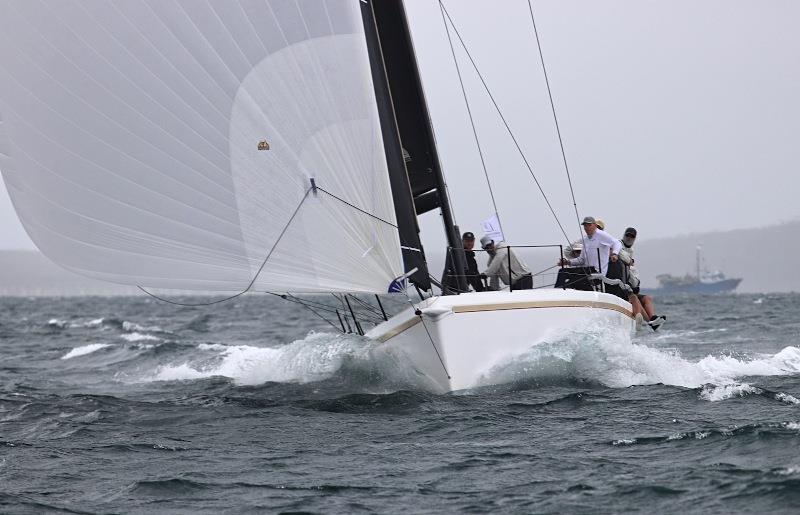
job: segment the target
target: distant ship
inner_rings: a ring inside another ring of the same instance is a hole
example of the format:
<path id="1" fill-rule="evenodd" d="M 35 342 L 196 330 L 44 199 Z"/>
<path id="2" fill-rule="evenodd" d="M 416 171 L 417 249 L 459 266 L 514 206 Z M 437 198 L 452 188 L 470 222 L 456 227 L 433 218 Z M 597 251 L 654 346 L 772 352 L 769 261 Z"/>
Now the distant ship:
<path id="1" fill-rule="evenodd" d="M 739 278 L 728 278 L 719 270 L 710 271 L 706 270 L 701 272 L 701 247 L 698 245 L 696 255 L 696 275 L 686 275 L 682 277 L 665 274 L 657 276 L 661 288 L 645 290 L 644 293 L 659 295 L 684 293 L 697 294 L 715 294 L 728 293 L 734 291 L 743 279 Z"/>

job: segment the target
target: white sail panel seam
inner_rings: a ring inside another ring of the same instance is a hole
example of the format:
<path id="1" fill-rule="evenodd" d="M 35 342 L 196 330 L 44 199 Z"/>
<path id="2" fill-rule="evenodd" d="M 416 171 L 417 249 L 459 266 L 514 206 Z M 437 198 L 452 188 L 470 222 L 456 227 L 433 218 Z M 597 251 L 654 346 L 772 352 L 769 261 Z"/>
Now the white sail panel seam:
<path id="1" fill-rule="evenodd" d="M 20 114 L 14 110 L 10 109 L 19 118 L 19 122 L 39 134 L 45 139 L 79 159 L 95 166 L 99 169 L 106 171 L 132 185 L 151 192 L 157 195 L 179 203 L 194 210 L 215 218 L 224 223 L 230 225 L 235 225 L 230 221 L 213 214 L 199 206 L 195 206 L 191 205 L 135 182 L 127 177 L 116 174 L 107 168 L 93 161 L 70 150 L 40 131 L 32 125 L 24 121 Z M 157 213 L 145 210 L 137 206 L 103 194 L 99 191 L 89 187 L 84 184 L 75 182 L 62 175 L 57 173 L 37 160 L 32 156 L 17 145 L 14 145 L 20 153 L 39 165 L 41 169 L 46 171 L 52 175 L 72 184 L 79 188 L 96 194 L 102 197 L 129 207 L 155 215 L 170 221 L 175 222 L 175 220 L 166 217 Z"/>
<path id="2" fill-rule="evenodd" d="M 163 219 L 170 222 L 179 224 L 197 230 L 198 228 L 162 215 L 122 201 L 106 195 L 83 184 L 75 182 L 53 171 L 18 146 L 14 145 L 19 152 L 27 158 L 52 175 L 72 184 L 79 188 L 96 194 L 108 200 Z M 33 193 L 43 200 L 77 216 L 91 220 L 95 222 L 132 231 L 137 231 L 129 227 L 117 225 L 87 216 L 73 211 L 62 204 L 58 203 L 34 190 L 26 190 L 27 195 Z M 240 239 L 231 237 L 223 234 L 204 229 L 199 229 L 212 235 L 229 239 L 236 242 L 241 243 Z M 197 210 L 206 213 L 203 209 L 186 204 L 186 206 Z M 236 226 L 228 221 L 218 217 L 214 217 L 227 224 Z M 22 122 L 33 130 L 39 132 L 36 128 L 24 122 Z M 72 153 L 69 149 L 62 147 L 67 153 Z M 51 140 L 54 144 L 59 145 L 56 141 Z M 170 197 L 166 197 L 171 200 L 175 200 Z M 135 185 L 138 184 L 128 181 Z M 81 156 L 75 156 L 81 159 Z"/>
<path id="3" fill-rule="evenodd" d="M 140 59 L 128 51 L 125 44 L 121 41 L 112 33 L 105 29 L 99 22 L 95 21 L 98 27 L 117 43 L 128 55 L 139 63 L 143 70 L 147 70 L 154 79 L 159 82 L 167 89 L 173 93 L 175 98 L 182 102 L 184 106 L 190 109 L 202 120 L 199 111 L 184 101 L 182 96 L 156 74 Z M 212 102 L 181 72 L 179 68 L 174 69 L 196 93 L 206 101 L 207 105 L 213 109 L 219 114 L 221 119 L 225 117 L 224 113 L 218 109 L 216 105 Z M 121 18 L 128 21 L 128 25 L 137 30 L 140 37 L 143 42 L 147 42 L 151 48 L 165 60 L 167 59 L 149 39 L 143 34 L 125 17 L 124 13 L 120 13 Z M 150 95 L 133 81 L 127 81 L 133 86 L 153 101 L 153 103 L 162 107 L 164 111 L 174 115 L 174 112 L 168 109 Z M 182 122 L 187 128 L 209 143 L 213 148 L 213 143 L 209 141 L 179 117 L 175 115 L 175 119 Z M 111 62 L 106 59 L 97 51 L 93 52 L 110 65 L 123 76 L 127 76 Z M 220 136 L 225 137 L 225 133 L 211 123 L 205 122 L 207 126 L 219 134 Z M 81 6 L 88 17 L 94 19 L 91 13 Z M 220 151 L 217 152 L 227 159 L 227 155 Z M 93 49 L 82 39 L 88 48 Z M 224 89 L 220 87 L 220 91 L 225 94 Z M 209 80 L 214 80 L 209 75 Z M 82 5 L 79 1 L 77 5 Z M 78 35 L 73 32 L 80 40 Z"/>
<path id="4" fill-rule="evenodd" d="M 49 141 L 77 157 L 101 169 L 122 180 L 140 188 L 145 189 L 157 195 L 162 196 L 181 203 L 186 206 L 210 215 L 207 210 L 196 207 L 164 194 L 158 191 L 135 182 L 123 175 L 115 173 L 110 169 L 86 157 L 68 149 L 55 140 L 32 125 L 24 121 L 24 117 L 11 106 L 6 109 L 17 116 L 17 123 L 22 123 L 36 132 Z M 27 95 L 51 112 L 82 133 L 103 144 L 108 148 L 119 152 L 119 148 L 112 145 L 86 131 L 65 116 L 51 108 L 50 105 L 28 90 Z M 119 154 L 123 155 L 179 185 L 186 186 L 179 182 L 172 177 L 132 156 L 120 150 Z M 196 192 L 218 203 L 223 207 L 228 208 L 225 204 L 199 190 L 192 188 Z M 12 74 L 8 75 L 22 88 L 26 87 L 17 81 Z M 211 215 L 226 223 L 230 222 L 215 215 Z M 43 167 L 54 175 L 63 178 L 48 168 Z M 96 191 L 84 185 L 80 185 L 86 190 Z M 16 148 L 21 149 L 17 144 Z M 31 155 L 24 153 L 29 157 Z M 107 116 L 102 115 L 110 120 Z"/>
<path id="5" fill-rule="evenodd" d="M 155 145 L 148 140 L 133 132 L 128 128 L 115 120 L 85 101 L 62 83 L 61 83 L 46 70 L 37 64 L 35 60 L 30 58 L 21 48 L 15 47 L 28 58 L 28 59 L 43 74 L 49 77 L 53 83 L 94 112 L 101 116 L 124 131 L 136 138 L 160 153 L 165 157 L 169 159 L 174 160 L 165 150 Z M 108 93 L 121 103 L 130 108 L 132 113 L 138 113 L 138 111 L 108 88 L 97 81 L 89 74 L 84 71 L 81 67 L 77 65 L 44 37 L 42 37 L 41 32 L 37 30 L 42 40 L 51 48 L 58 53 L 68 62 L 83 74 L 89 80 Z M 142 121 L 147 123 L 165 135 L 168 136 L 188 150 L 193 151 L 193 149 L 187 146 L 183 141 L 171 134 L 165 131 L 146 117 L 139 115 Z M 113 149 L 120 151 L 119 153 L 141 162 L 137 159 L 124 152 L 120 149 L 85 131 L 83 132 L 104 143 Z M 32 96 L 40 103 L 72 124 L 69 119 L 53 109 L 45 102 L 40 99 L 35 95 Z M 223 184 L 213 181 L 208 177 L 195 171 L 197 175 L 216 187 L 226 188 Z M 158 105 L 166 112 L 172 114 L 172 112 L 159 103 L 143 90 L 139 90 L 146 96 L 152 100 L 154 104 Z M 204 160 L 224 175 L 229 173 L 210 161 Z M 218 203 L 222 204 L 219 200 L 214 198 L 199 190 L 194 190 L 201 194 Z M 158 169 L 148 167 L 169 179 L 173 179 L 169 175 L 165 174 Z M 94 52 L 97 56 L 106 61 L 99 53 Z M 135 84 L 129 81 L 130 84 L 139 89 Z M 76 35 L 84 44 L 88 48 L 85 42 Z M 181 165 L 183 164 L 175 160 L 176 164 Z M 220 154 L 227 159 L 228 155 Z M 109 63 L 114 68 L 113 64 Z"/>
<path id="6" fill-rule="evenodd" d="M 172 261 L 183 264 L 190 263 L 200 264 L 206 266 L 228 270 L 237 271 L 243 271 L 244 267 L 236 267 L 226 266 L 219 264 L 210 264 L 204 261 L 193 262 L 183 258 L 174 258 L 167 256 L 154 256 L 151 254 L 129 250 L 115 249 L 110 249 L 110 251 L 122 254 L 128 254 L 168 261 Z M 67 239 L 81 245 L 91 248 L 108 252 L 109 249 L 98 244 L 76 239 L 61 232 L 56 232 L 47 226 L 34 221 L 25 222 L 36 226 L 60 238 Z M 61 264 L 72 269 L 80 269 L 79 267 L 72 265 Z M 213 282 L 223 282 L 222 280 L 218 281 L 203 278 L 204 281 Z M 173 279 L 173 276 L 163 276 L 162 279 Z M 148 278 L 160 278 L 157 276 L 149 275 Z M 85 269 L 81 269 L 90 272 L 94 270 Z M 230 280 L 226 280 L 225 283 L 229 284 Z"/>

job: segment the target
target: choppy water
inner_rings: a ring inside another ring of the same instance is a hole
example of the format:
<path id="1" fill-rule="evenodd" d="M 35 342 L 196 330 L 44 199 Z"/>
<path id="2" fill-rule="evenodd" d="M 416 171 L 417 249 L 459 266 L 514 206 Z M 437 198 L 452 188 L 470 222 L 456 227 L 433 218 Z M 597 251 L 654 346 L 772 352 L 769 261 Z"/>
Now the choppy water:
<path id="1" fill-rule="evenodd" d="M 436 512 L 477 511 L 564 513 L 645 512 L 728 513 L 735 512 L 795 512 L 800 504 L 800 295 L 741 296 L 664 300 L 660 306 L 670 319 L 662 332 L 640 336 L 632 347 L 619 345 L 600 332 L 548 342 L 496 373 L 509 384 L 446 395 L 430 395 L 408 382 L 401 364 L 374 361 L 363 338 L 333 334 L 303 309 L 275 298 L 251 297 L 211 308 L 177 308 L 141 298 L 0 299 L 0 512 L 248 512 L 252 511 L 369 512 Z"/>

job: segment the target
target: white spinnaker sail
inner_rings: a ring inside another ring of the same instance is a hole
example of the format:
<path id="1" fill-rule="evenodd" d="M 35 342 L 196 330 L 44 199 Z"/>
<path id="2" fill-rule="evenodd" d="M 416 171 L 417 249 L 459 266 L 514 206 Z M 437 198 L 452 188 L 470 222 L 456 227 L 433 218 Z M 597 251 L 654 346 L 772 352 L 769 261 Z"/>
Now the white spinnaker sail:
<path id="1" fill-rule="evenodd" d="M 50 259 L 81 274 L 113 282 L 163 288 L 226 291 L 244 290 L 273 251 L 253 288 L 263 290 L 305 292 L 346 291 L 383 292 L 403 268 L 362 20 L 358 0 L 4 0 L 0 17 L 0 168 L 17 212 L 34 242 Z M 311 177 L 317 185 L 363 211 L 321 192 L 309 193 Z M 263 139 L 271 149 L 257 149 Z"/>

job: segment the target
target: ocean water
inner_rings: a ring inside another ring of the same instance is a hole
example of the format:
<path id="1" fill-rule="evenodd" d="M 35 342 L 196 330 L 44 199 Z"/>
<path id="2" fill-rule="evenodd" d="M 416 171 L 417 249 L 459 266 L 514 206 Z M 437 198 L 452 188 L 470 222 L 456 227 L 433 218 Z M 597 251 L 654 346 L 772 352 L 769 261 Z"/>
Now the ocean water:
<path id="1" fill-rule="evenodd" d="M 599 332 L 545 342 L 495 374 L 506 384 L 443 395 L 431 395 L 408 381 L 402 364 L 380 362 L 370 356 L 368 341 L 358 336 L 337 334 L 302 307 L 268 296 L 251 296 L 213 307 L 189 308 L 166 305 L 147 298 L 1 298 L 0 309 L 0 512 L 138 513 L 355 512 L 412 513 L 475 512 L 549 513 L 796 513 L 800 504 L 800 295 L 761 295 L 661 299 L 659 307 L 669 318 L 662 331 L 641 333 L 628 347 Z"/>

